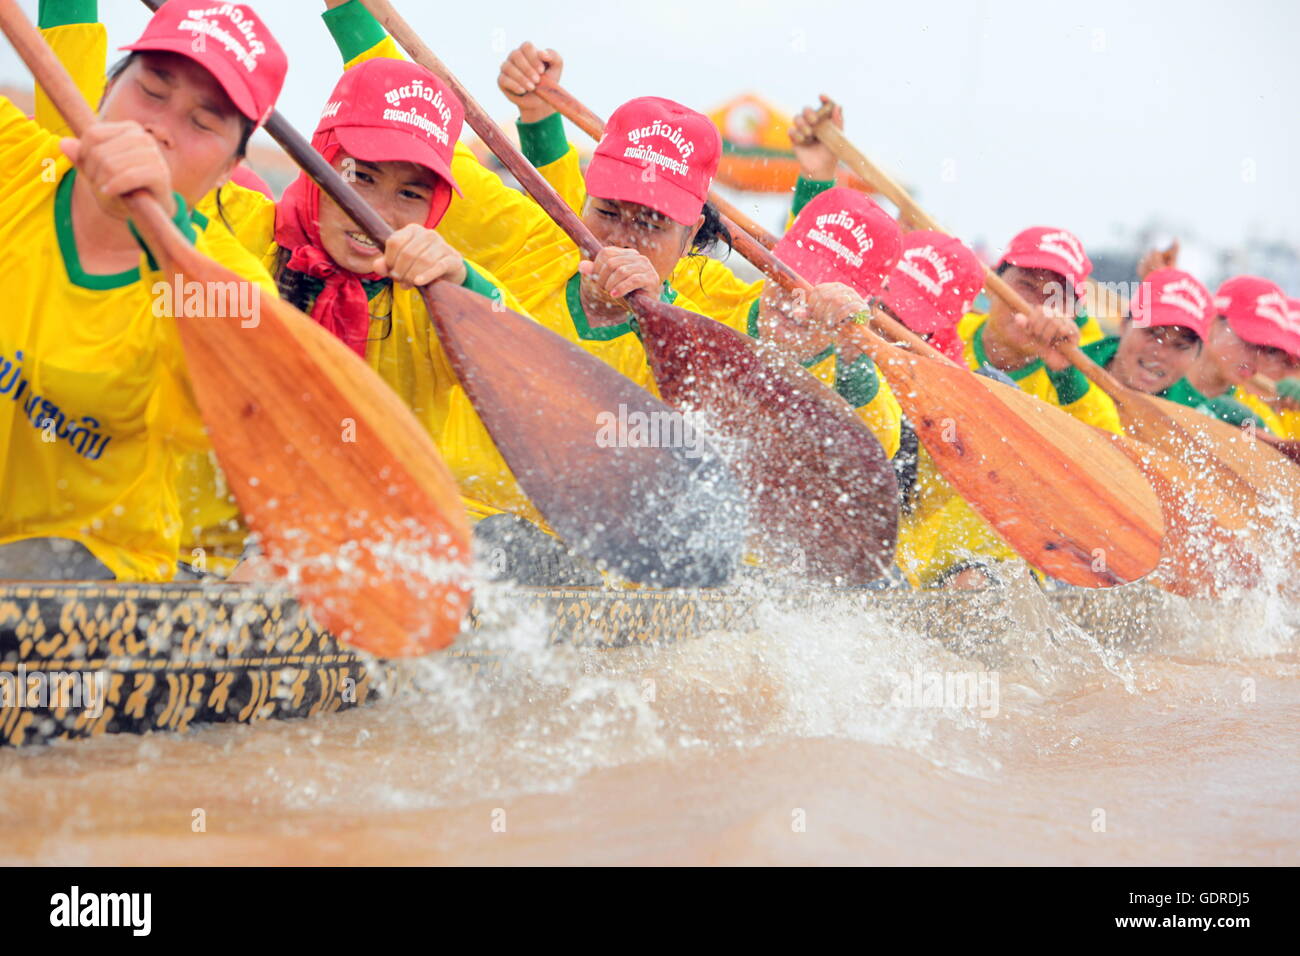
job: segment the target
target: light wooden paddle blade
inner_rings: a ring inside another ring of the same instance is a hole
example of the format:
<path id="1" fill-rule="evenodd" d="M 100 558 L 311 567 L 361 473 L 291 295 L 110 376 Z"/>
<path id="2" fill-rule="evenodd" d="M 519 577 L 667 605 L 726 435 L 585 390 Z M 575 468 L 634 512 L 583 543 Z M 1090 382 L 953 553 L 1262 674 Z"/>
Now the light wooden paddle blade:
<path id="1" fill-rule="evenodd" d="M 1164 399 L 1154 398 L 1157 407 L 1172 418 L 1210 453 L 1215 455 L 1242 479 L 1254 487 L 1256 494 L 1264 493 L 1288 502 L 1296 515 L 1300 513 L 1300 471 L 1290 459 L 1246 429 L 1236 427 L 1187 407 Z"/>
<path id="2" fill-rule="evenodd" d="M 423 289 L 441 341 L 463 386 L 518 482 L 550 524 L 576 552 L 629 579 L 660 587 L 709 587 L 726 583 L 740 562 L 746 522 L 744 496 L 724 461 L 690 420 L 578 346 L 512 311 L 493 309 L 487 299 L 444 282 Z"/>
<path id="3" fill-rule="evenodd" d="M 785 567 L 814 579 L 841 586 L 862 586 L 882 575 L 892 562 L 897 538 L 897 479 L 880 443 L 846 402 L 803 369 L 726 326 L 686 310 L 639 296 L 640 330 L 661 395 L 674 406 L 699 412 L 751 498 L 752 545 L 770 567 Z"/>
<path id="4" fill-rule="evenodd" d="M 1115 586 L 1141 579 L 1158 566 L 1164 526 L 1159 502 L 1149 483 L 1126 456 L 1077 419 L 1022 392 L 955 367 L 930 360 L 887 344 L 858 328 L 843 332 L 869 352 L 889 381 L 907 417 L 942 474 L 1029 564 L 1068 583 L 1091 588 Z"/>
<path id="5" fill-rule="evenodd" d="M 1157 448 L 1128 437 L 1117 435 L 1097 429 L 1097 433 L 1123 451 L 1143 472 L 1161 502 L 1165 532 L 1162 544 L 1160 563 L 1150 580 L 1165 591 L 1189 598 L 1216 598 L 1232 587 L 1254 588 L 1262 581 L 1259 557 L 1251 546 L 1250 515 L 1237 506 L 1215 495 L 1209 508 L 1202 503 L 1205 482 L 1192 468 Z"/>
<path id="6" fill-rule="evenodd" d="M 463 507 L 450 472 L 418 422 L 382 380 L 339 340 L 287 304 L 259 294 L 258 322 L 241 324 L 240 319 L 184 318 L 177 319 L 195 395 L 224 473 L 251 530 L 259 536 L 265 554 L 321 626 L 348 643 L 380 656 L 406 656 L 444 647 L 456 637 L 469 605 L 470 538 Z M 239 278 L 193 252 L 181 265 L 188 281 L 238 283 Z"/>

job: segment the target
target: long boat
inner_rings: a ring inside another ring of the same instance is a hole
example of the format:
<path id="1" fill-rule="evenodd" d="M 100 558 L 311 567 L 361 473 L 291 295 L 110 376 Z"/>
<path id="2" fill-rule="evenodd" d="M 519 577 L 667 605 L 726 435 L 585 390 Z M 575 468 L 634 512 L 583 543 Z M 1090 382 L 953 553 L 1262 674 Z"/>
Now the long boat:
<path id="1" fill-rule="evenodd" d="M 345 646 L 317 626 L 288 594 L 252 585 L 224 584 L 27 583 L 0 585 L 0 745 L 19 746 L 112 733 L 182 732 L 193 724 L 309 717 L 359 706 L 376 697 L 390 676 L 390 665 Z M 446 652 L 478 670 L 496 662 L 489 635 L 524 619 L 546 630 L 546 641 L 604 650 L 669 643 L 713 632 L 746 632 L 764 609 L 862 611 L 866 633 L 887 615 L 889 627 L 912 627 L 920 636 L 949 641 L 992 640 L 1001 617 L 1009 630 L 1025 624 L 1009 617 L 1003 592 L 741 588 L 720 590 L 488 587 L 471 614 L 466 634 Z M 1105 644 L 1145 630 L 1181 600 L 1141 584 L 1110 590 L 1073 589 L 1047 594 L 1053 607 Z"/>

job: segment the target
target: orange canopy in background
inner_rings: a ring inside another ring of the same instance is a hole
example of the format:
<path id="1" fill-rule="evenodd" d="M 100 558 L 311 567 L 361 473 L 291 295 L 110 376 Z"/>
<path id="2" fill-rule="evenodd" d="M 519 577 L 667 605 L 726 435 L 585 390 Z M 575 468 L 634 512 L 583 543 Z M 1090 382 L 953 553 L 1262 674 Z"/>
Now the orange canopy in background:
<path id="1" fill-rule="evenodd" d="M 748 93 L 733 98 L 708 114 L 722 135 L 723 153 L 716 182 L 746 192 L 788 192 L 794 188 L 799 170 L 787 132 L 792 123 L 792 117 L 756 95 Z M 870 192 L 865 181 L 841 167 L 837 178 L 839 184 Z"/>

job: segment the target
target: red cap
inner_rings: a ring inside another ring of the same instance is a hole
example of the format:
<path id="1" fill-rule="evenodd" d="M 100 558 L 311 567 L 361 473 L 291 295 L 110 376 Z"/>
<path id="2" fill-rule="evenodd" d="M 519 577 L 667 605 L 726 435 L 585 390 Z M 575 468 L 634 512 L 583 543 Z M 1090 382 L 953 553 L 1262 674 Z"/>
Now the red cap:
<path id="1" fill-rule="evenodd" d="M 1269 280 L 1252 276 L 1238 276 L 1224 282 L 1216 291 L 1214 302 L 1216 314 L 1226 317 L 1229 326 L 1243 341 L 1258 346 L 1279 348 L 1300 359 L 1300 339 L 1289 316 L 1287 298 L 1278 286 Z"/>
<path id="2" fill-rule="evenodd" d="M 283 85 L 287 69 L 287 57 L 263 21 L 246 4 L 210 3 L 206 6 L 195 0 L 169 0 L 153 16 L 140 38 L 122 50 L 171 52 L 185 55 L 207 69 L 222 87 L 237 109 L 256 124 L 261 125 L 270 114 Z"/>
<path id="3" fill-rule="evenodd" d="M 1085 281 L 1091 272 L 1092 264 L 1078 238 L 1068 231 L 1052 227 L 1032 227 L 1021 232 L 1012 239 L 997 267 L 1008 264 L 1028 269 L 1047 269 L 1060 275 L 1073 286 L 1076 297 L 1082 298 L 1086 290 Z"/>
<path id="4" fill-rule="evenodd" d="M 701 213 L 721 157 L 721 137 L 716 127 L 706 116 L 670 100 L 654 97 L 642 97 L 621 105 L 610 117 L 585 174 L 588 194 L 607 200 L 634 202 L 650 208 L 681 224 L 693 225 Z"/>
<path id="5" fill-rule="evenodd" d="M 463 125 L 464 107 L 448 86 L 430 71 L 410 61 L 380 57 L 366 61 L 346 71 L 333 90 L 316 129 L 316 136 L 332 130 L 340 146 L 352 157 L 372 162 L 411 162 L 430 169 L 459 192 L 451 172 L 451 160 Z M 443 197 L 450 202 L 450 190 Z"/>
<path id="6" fill-rule="evenodd" d="M 881 300 L 904 324 L 917 333 L 926 334 L 955 326 L 983 286 L 985 268 L 975 254 L 957 239 L 935 231 L 919 230 L 904 235 L 901 257 L 890 274 Z"/>
<path id="7" fill-rule="evenodd" d="M 821 193 L 807 204 L 773 250 L 775 256 L 810 283 L 843 282 L 863 296 L 873 296 L 879 293 L 886 277 L 898 259 L 902 244 L 900 229 L 894 219 L 863 193 L 847 187 L 836 187 Z"/>
<path id="8" fill-rule="evenodd" d="M 1142 327 L 1161 327 L 1182 326 L 1192 329 L 1201 340 L 1206 339 L 1214 314 L 1214 300 L 1205 286 L 1187 272 L 1173 268 L 1162 268 L 1152 272 L 1139 284 L 1136 295 L 1130 300 L 1130 316 L 1135 325 Z"/>

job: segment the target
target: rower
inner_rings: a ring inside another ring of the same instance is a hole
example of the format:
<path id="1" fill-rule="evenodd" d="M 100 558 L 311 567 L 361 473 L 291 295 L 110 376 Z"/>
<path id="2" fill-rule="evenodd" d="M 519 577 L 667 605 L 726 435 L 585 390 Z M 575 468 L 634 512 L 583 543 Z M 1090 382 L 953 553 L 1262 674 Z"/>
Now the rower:
<path id="1" fill-rule="evenodd" d="M 1084 353 L 1112 373 L 1122 384 L 1141 392 L 1170 398 L 1169 392 L 1190 370 L 1201 354 L 1213 317 L 1213 299 L 1204 285 L 1188 273 L 1174 268 L 1161 268 L 1150 273 L 1139 283 L 1137 294 L 1129 301 L 1129 312 L 1123 321 L 1120 334 L 1083 346 Z"/>
<path id="2" fill-rule="evenodd" d="M 192 4 L 173 0 L 156 13 L 105 90 L 97 123 L 78 140 L 61 139 L 0 98 L 0 144 L 11 186 L 0 199 L 4 254 L 0 258 L 0 284 L 8 291 L 7 315 L 0 338 L 0 435 L 5 435 L 0 516 L 0 577 L 164 581 L 174 576 L 181 513 L 174 488 L 186 450 L 206 451 L 209 446 L 190 389 L 174 320 L 155 289 L 162 279 L 128 222 L 122 195 L 145 188 L 173 215 L 176 226 L 203 252 L 271 296 L 275 290 L 266 272 L 224 229 L 192 211 L 196 202 L 227 178 L 243 156 L 249 137 L 274 106 L 286 72 L 285 54 L 254 10 L 243 4 L 220 5 L 192 17 Z M 209 31 L 257 39 L 257 49 L 194 41 Z"/>
<path id="3" fill-rule="evenodd" d="M 1059 407 L 1087 423 L 1121 435 L 1123 431 L 1113 402 L 1053 347 L 1057 344 L 1085 345 L 1103 338 L 1099 324 L 1085 312 L 1086 282 L 1093 266 L 1078 238 L 1066 230 L 1053 227 L 1033 227 L 1016 234 L 994 270 L 1036 310 L 1030 315 L 1017 314 L 1000 297 L 992 296 L 988 314 L 968 313 L 958 325 L 958 334 L 963 339 L 965 363 L 975 371 L 987 366 L 1005 373 L 1025 392 Z"/>
<path id="4" fill-rule="evenodd" d="M 1238 276 L 1225 281 L 1214 295 L 1215 316 L 1205 337 L 1206 346 L 1183 380 L 1177 383 L 1166 397 L 1234 425 L 1250 425 L 1268 430 L 1267 421 L 1234 398 L 1234 390 L 1248 381 L 1259 371 L 1261 361 L 1270 364 L 1279 359 L 1283 367 L 1293 358 L 1300 359 L 1300 340 L 1290 328 L 1286 297 L 1274 283 L 1255 276 Z"/>

